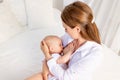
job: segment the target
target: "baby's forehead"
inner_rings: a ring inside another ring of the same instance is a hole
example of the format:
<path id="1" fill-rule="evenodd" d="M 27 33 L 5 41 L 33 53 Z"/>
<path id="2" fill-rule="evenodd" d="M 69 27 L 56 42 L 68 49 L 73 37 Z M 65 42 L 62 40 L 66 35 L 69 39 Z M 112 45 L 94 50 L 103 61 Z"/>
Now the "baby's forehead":
<path id="1" fill-rule="evenodd" d="M 47 42 L 62 42 L 61 38 L 60 38 L 57 36 L 46 36 L 44 40 Z"/>
<path id="2" fill-rule="evenodd" d="M 50 41 L 51 40 L 57 42 L 61 42 L 62 40 L 58 37 L 51 37 Z"/>

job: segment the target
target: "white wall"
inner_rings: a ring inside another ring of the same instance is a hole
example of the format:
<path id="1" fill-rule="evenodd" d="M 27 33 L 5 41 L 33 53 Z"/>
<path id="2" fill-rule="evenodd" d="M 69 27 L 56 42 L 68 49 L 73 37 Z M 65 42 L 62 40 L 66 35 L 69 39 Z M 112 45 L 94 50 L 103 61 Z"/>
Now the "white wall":
<path id="1" fill-rule="evenodd" d="M 53 7 L 59 9 L 61 11 L 63 8 L 63 0 L 53 0 Z"/>

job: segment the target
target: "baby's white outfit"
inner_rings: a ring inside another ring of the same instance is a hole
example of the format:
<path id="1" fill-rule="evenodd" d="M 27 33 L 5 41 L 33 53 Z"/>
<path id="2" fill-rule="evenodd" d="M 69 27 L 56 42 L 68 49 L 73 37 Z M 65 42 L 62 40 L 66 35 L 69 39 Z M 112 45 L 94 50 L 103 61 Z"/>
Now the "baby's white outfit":
<path id="1" fill-rule="evenodd" d="M 56 61 L 61 55 L 59 53 L 56 53 L 52 54 L 53 59 Z M 48 76 L 48 80 L 59 80 L 57 78 L 52 75 L 49 74 Z M 63 69 L 67 69 L 67 65 L 65 64 L 59 64 Z"/>

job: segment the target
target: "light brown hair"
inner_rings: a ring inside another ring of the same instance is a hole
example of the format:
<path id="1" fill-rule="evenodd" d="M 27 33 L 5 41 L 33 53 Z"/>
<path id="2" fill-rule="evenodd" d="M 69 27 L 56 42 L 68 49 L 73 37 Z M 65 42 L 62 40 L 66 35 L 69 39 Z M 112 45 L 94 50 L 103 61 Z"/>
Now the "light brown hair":
<path id="1" fill-rule="evenodd" d="M 77 1 L 73 3 L 68 5 L 68 6 L 65 7 L 61 15 L 62 21 L 71 28 L 73 28 L 78 25 L 82 26 L 81 27 L 81 29 L 80 33 L 82 37 L 88 40 L 91 40 L 96 42 L 100 44 L 101 44 L 99 33 L 98 29 L 95 23 L 96 22 L 92 22 L 93 18 L 93 14 L 91 8 L 86 4 L 82 2 L 78 1 Z"/>

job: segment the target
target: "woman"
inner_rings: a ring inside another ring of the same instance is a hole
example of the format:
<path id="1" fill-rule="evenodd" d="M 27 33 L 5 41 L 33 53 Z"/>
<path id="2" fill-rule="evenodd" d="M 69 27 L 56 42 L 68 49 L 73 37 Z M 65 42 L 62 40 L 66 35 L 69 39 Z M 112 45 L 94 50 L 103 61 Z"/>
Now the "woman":
<path id="1" fill-rule="evenodd" d="M 48 47 L 47 46 L 45 42 L 43 41 L 41 45 L 41 48 L 44 54 L 45 54 L 45 58 L 47 62 L 47 64 L 51 73 L 58 79 L 56 80 L 92 80 L 92 77 L 93 73 L 100 63 L 102 59 L 101 47 L 101 43 L 98 30 L 96 25 L 94 21 L 93 23 L 93 15 L 91 10 L 89 6 L 82 2 L 78 1 L 66 6 L 61 15 L 61 16 L 66 33 L 62 38 L 63 42 L 64 47 L 65 46 L 67 45 L 67 47 L 65 47 L 64 52 L 66 53 L 71 51 L 72 54 L 70 59 L 68 63 L 68 67 L 67 69 L 63 69 L 59 64 L 57 64 L 56 60 L 52 58 L 52 57 L 49 53 Z M 72 46 L 68 44 L 69 42 L 69 40 L 74 40 L 70 43 L 74 44 Z M 38 80 L 42 80 L 42 76 L 43 75 L 39 74 L 39 78 Z M 34 76 L 30 78 L 32 79 L 27 79 L 30 80 L 36 80 L 38 79 L 33 79 L 36 77 Z"/>

